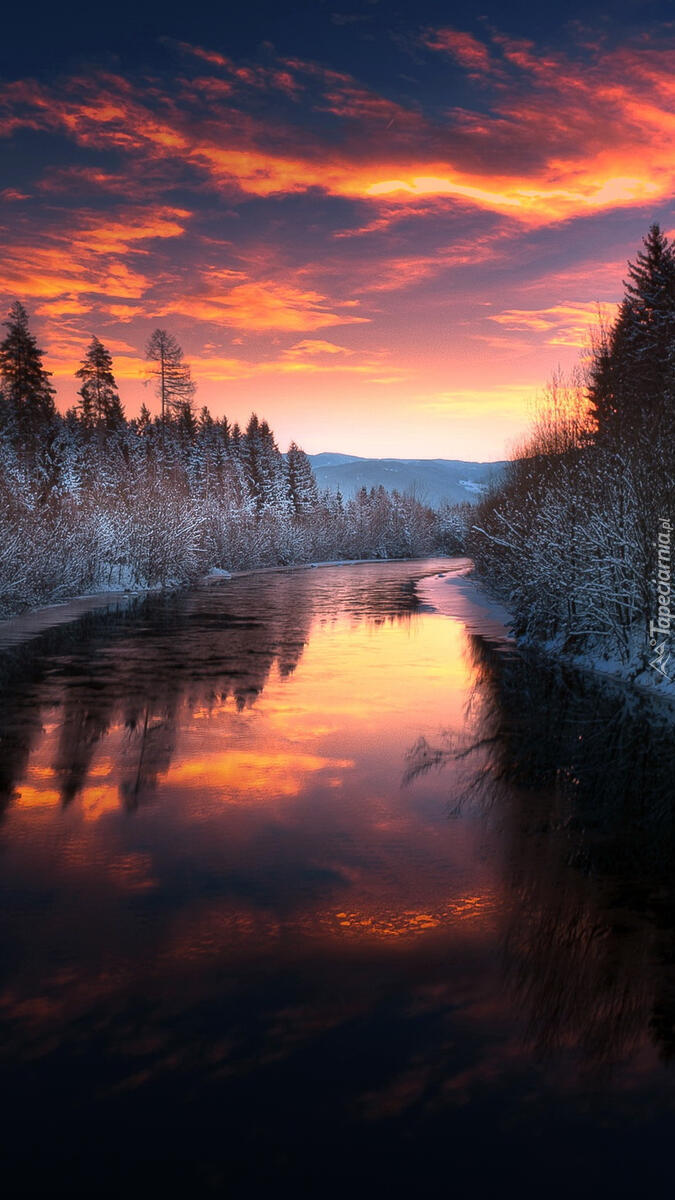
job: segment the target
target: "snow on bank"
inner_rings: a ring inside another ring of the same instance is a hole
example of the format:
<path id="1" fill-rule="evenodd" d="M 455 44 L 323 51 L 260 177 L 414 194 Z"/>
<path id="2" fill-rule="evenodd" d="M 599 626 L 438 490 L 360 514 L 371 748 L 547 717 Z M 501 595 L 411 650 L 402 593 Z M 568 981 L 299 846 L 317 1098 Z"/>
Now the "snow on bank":
<path id="1" fill-rule="evenodd" d="M 54 605 L 20 614 L 0 622 L 0 651 L 38 636 L 52 628 L 75 621 L 90 612 L 105 609 L 121 611 L 135 598 L 133 594 L 107 591 L 78 597 Z"/>
<path id="2" fill-rule="evenodd" d="M 633 663 L 623 663 L 617 658 L 605 658 L 601 651 L 573 654 L 563 649 L 563 638 L 542 642 L 525 639 L 516 639 L 510 631 L 513 616 L 501 603 L 490 596 L 483 588 L 478 578 L 472 575 L 473 563 L 469 558 L 457 560 L 448 571 L 420 581 L 417 586 L 417 592 L 423 603 L 435 611 L 461 620 L 469 632 L 526 649 L 531 649 L 579 672 L 589 674 L 613 684 L 627 686 L 641 694 L 657 701 L 665 701 L 675 714 L 675 658 L 670 660 L 671 679 L 666 679 L 653 667 L 639 671 L 642 646 L 635 645 Z"/>
<path id="3" fill-rule="evenodd" d="M 515 641 L 509 630 L 512 616 L 502 605 L 483 591 L 475 577 L 469 574 L 474 566 L 469 558 L 460 558 L 453 561 L 447 571 L 421 580 L 417 583 L 416 591 L 424 606 L 432 611 L 460 620 L 469 632 L 500 643 L 515 645 Z"/>
<path id="4" fill-rule="evenodd" d="M 0 651 L 40 635 L 49 629 L 72 622 L 91 612 L 101 610 L 121 611 L 141 596 L 178 590 L 188 587 L 182 581 L 168 580 L 165 585 L 155 584 L 151 586 L 131 585 L 122 581 L 101 590 L 70 597 L 39 608 L 31 609 L 0 620 Z M 230 577 L 229 573 L 223 572 L 218 577 Z"/>
<path id="5" fill-rule="evenodd" d="M 202 584 L 216 581 L 223 578 L 239 578 L 268 573 L 286 573 L 296 571 L 321 568 L 360 565 L 376 565 L 385 566 L 392 563 L 405 562 L 426 561 L 425 559 L 403 558 L 362 558 L 358 559 L 343 559 L 314 561 L 286 564 L 277 564 L 265 567 L 255 567 L 228 572 L 215 568 L 200 580 Z"/>
<path id="6" fill-rule="evenodd" d="M 661 701 L 672 707 L 675 717 L 675 659 L 668 664 L 673 673 L 669 679 L 665 677 L 654 667 L 650 666 L 641 670 L 643 645 L 635 644 L 630 662 L 623 662 L 617 657 L 605 657 L 600 648 L 579 654 L 573 654 L 563 648 L 562 639 L 554 639 L 544 642 L 531 642 L 523 638 L 520 643 L 524 648 L 529 645 L 582 673 L 590 673 L 611 682 L 626 685 L 645 696 Z"/>
<path id="7" fill-rule="evenodd" d="M 230 571 L 216 567 L 212 567 L 209 571 L 203 578 L 203 582 L 207 583 L 213 581 L 232 578 L 232 574 Z"/>

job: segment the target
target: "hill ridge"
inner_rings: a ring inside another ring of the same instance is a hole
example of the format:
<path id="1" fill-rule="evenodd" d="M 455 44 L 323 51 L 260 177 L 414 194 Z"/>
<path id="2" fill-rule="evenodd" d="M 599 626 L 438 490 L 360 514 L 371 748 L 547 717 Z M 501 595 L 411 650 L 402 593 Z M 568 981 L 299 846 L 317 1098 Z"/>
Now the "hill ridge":
<path id="1" fill-rule="evenodd" d="M 482 461 L 438 458 L 434 459 L 381 457 L 373 458 L 326 451 L 309 456 L 319 487 L 341 492 L 345 499 L 352 497 L 362 487 L 370 488 L 382 485 L 388 489 L 414 493 L 419 499 L 433 506 L 443 503 L 477 502 L 491 483 L 498 478 L 505 466 L 505 460 Z"/>

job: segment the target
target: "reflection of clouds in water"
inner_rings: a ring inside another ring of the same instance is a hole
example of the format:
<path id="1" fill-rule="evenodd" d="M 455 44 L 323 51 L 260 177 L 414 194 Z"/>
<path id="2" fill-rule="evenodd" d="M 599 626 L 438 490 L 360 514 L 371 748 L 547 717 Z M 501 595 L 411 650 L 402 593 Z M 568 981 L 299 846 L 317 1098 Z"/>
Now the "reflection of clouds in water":
<path id="1" fill-rule="evenodd" d="M 465 886 L 449 891 L 442 816 L 432 805 L 427 819 L 398 791 L 398 765 L 405 740 L 398 730 L 436 721 L 439 695 L 460 714 L 465 676 L 461 630 L 450 622 L 425 617 L 412 626 L 396 615 L 413 601 L 407 578 L 410 566 L 391 568 L 391 581 L 366 590 L 363 571 L 352 591 L 346 575 L 336 598 L 328 588 L 317 599 L 311 586 L 318 576 L 268 579 L 269 603 L 255 591 L 255 602 L 264 618 L 251 621 L 252 585 L 242 590 L 235 613 L 231 593 L 151 603 L 128 615 L 121 642 L 102 641 L 107 686 L 101 689 L 96 669 L 98 628 L 41 683 L 45 706 L 49 705 L 49 730 L 37 739 L 6 828 L 13 846 L 15 877 L 43 876 L 63 897 L 75 891 L 88 898 L 81 912 L 68 912 L 67 940 L 72 956 L 92 954 L 91 911 L 107 927 L 116 920 L 113 953 L 144 974 L 168 955 L 175 965 L 220 960 L 227 954 L 260 953 L 264 945 L 286 938 L 333 943 L 356 938 L 418 937 L 446 930 L 468 917 Z M 125 821 L 118 805 L 149 796 L 154 787 L 158 802 L 140 809 L 136 822 Z M 58 906 L 43 918 L 45 939 L 62 926 Z M 172 638 L 171 669 L 160 671 L 170 618 Z M 385 621 L 376 625 L 368 616 L 376 604 L 389 605 Z M 303 655 L 303 670 L 289 675 L 290 653 Z M 256 677 L 255 699 L 241 707 L 238 700 Z M 149 922 L 144 905 L 154 896 L 161 905 Z M 281 668 L 279 646 L 287 635 L 292 645 Z M 117 912 L 118 896 L 129 897 L 129 911 Z M 74 798 L 63 818 L 59 810 L 66 796 Z M 58 855 L 52 855 L 47 838 L 57 837 Z M 40 811 L 50 826 L 34 824 Z M 311 623 L 329 611 L 330 621 Z M 127 960 L 142 949 L 134 967 Z"/>
<path id="2" fill-rule="evenodd" d="M 672 859 L 663 769 L 634 753 L 645 732 L 595 696 L 465 636 L 456 621 L 416 610 L 408 582 L 413 566 L 400 565 L 369 570 L 272 576 L 221 592 L 151 601 L 128 614 L 115 639 L 93 620 L 78 636 L 25 672 L 23 688 L 6 689 L 0 731 L 11 751 L 6 779 L 21 792 L 2 825 L 4 879 L 17 904 L 0 916 L 12 952 L 0 996 L 10 1049 L 47 1069 L 53 1057 L 105 1065 L 104 1095 L 123 1126 L 129 1096 L 160 1107 L 168 1089 L 189 1098 L 198 1122 L 227 1109 L 234 1145 L 255 1122 L 235 1086 L 269 1099 L 281 1143 L 336 1122 L 336 1143 L 347 1144 L 357 1122 L 434 1121 L 443 1147 L 458 1115 L 484 1102 L 508 1112 L 517 1131 L 516 1091 L 531 1115 L 545 1100 L 540 1079 L 555 1079 L 571 1105 L 606 1063 L 621 1063 L 624 1093 L 648 1091 L 655 1070 L 652 1039 L 666 1056 L 674 1009 L 665 966 L 671 938 Z M 659 928 L 646 908 L 661 904 Z"/>
<path id="3" fill-rule="evenodd" d="M 404 937 L 413 936 L 429 930 L 440 930 L 447 926 L 455 926 L 459 920 L 485 925 L 493 933 L 495 919 L 498 913 L 500 898 L 488 892 L 482 894 L 462 896 L 425 910 L 387 910 L 375 912 L 346 911 L 335 913 L 335 919 L 340 931 L 349 934 L 377 938 Z"/>
<path id="4" fill-rule="evenodd" d="M 168 787 L 198 782 L 201 789 L 226 788 L 228 803 L 253 802 L 270 793 L 276 796 L 297 796 L 305 786 L 306 776 L 330 770 L 347 770 L 355 765 L 353 759 L 337 759 L 296 752 L 267 752 L 235 748 L 198 758 L 191 758 L 168 769 L 164 781 Z"/>
<path id="5" fill-rule="evenodd" d="M 15 647 L 0 658 L 0 796 L 9 804 L 18 779 L 25 778 L 28 755 L 37 746 L 40 760 L 31 762 L 31 787 L 35 770 L 54 769 L 53 785 L 65 805 L 81 795 L 97 764 L 102 742 L 122 726 L 126 731 L 125 745 L 115 747 L 116 771 L 123 805 L 131 810 L 156 788 L 158 776 L 166 772 L 174 756 L 177 728 L 223 713 L 250 713 L 272 678 L 290 679 L 305 650 L 313 624 L 378 628 L 381 622 L 410 625 L 416 605 L 411 569 L 406 563 L 261 575 L 185 595 L 150 598 L 122 614 L 89 614 L 78 626 L 49 630 L 40 640 Z M 41 711 L 50 711 L 49 733 L 56 738 L 49 765 L 42 761 L 44 743 Z M 316 722 L 317 709 L 308 715 Z"/>

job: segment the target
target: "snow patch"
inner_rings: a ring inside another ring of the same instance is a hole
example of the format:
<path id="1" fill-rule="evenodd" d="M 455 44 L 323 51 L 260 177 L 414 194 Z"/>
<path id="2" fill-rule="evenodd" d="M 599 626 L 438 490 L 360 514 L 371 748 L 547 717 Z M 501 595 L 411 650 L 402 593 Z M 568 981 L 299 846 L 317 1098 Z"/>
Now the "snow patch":
<path id="1" fill-rule="evenodd" d="M 232 572 L 228 571 L 228 570 L 216 567 L 212 567 L 204 577 L 207 582 L 210 579 L 232 579 Z"/>
<path id="2" fill-rule="evenodd" d="M 486 484 L 481 483 L 471 480 L 459 480 L 460 485 L 470 492 L 482 495 L 486 493 L 488 489 Z"/>

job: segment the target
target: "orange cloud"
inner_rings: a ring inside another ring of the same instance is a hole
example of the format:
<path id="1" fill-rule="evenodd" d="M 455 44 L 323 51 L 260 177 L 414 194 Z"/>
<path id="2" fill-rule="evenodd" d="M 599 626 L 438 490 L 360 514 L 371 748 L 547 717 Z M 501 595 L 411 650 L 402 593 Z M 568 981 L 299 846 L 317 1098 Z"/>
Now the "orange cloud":
<path id="1" fill-rule="evenodd" d="M 580 301 L 569 303 L 563 303 L 540 309 L 510 309 L 488 317 L 508 330 L 530 332 L 537 334 L 545 334 L 545 342 L 549 345 L 561 345 L 581 348 L 588 346 L 590 330 L 597 324 L 600 310 L 598 304 L 593 302 Z M 614 311 L 616 306 L 611 306 Z"/>
<path id="2" fill-rule="evenodd" d="M 294 354 L 291 349 L 277 358 L 254 360 L 224 356 L 215 354 L 190 356 L 190 364 L 197 382 L 222 382 L 251 379 L 261 376 L 269 377 L 289 375 L 327 375 L 334 377 L 354 375 L 362 377 L 370 383 L 399 382 L 410 375 L 410 368 L 385 363 L 382 358 L 371 354 L 364 356 L 357 361 L 340 359 L 334 361 L 333 352 L 318 351 L 308 357 Z M 381 376 L 384 369 L 386 377 Z"/>
<path id="3" fill-rule="evenodd" d="M 326 297 L 318 292 L 269 280 L 238 283 L 227 292 L 209 291 L 202 295 L 171 300 L 159 310 L 162 314 L 179 313 L 222 326 L 249 331 L 265 331 L 274 330 L 296 332 L 316 330 L 335 325 L 365 323 L 369 319 L 344 312 L 331 312 L 326 306 Z"/>
<path id="4" fill-rule="evenodd" d="M 116 255 L 125 253 L 131 249 L 138 253 L 140 248 L 135 243 L 151 240 L 180 237 L 185 231 L 185 223 L 191 214 L 186 210 L 170 208 L 157 208 L 124 214 L 119 220 L 111 220 L 109 213 L 102 221 L 100 217 L 88 219 L 83 227 L 72 235 L 74 245 L 97 254 L 104 253 Z"/>
<path id="5" fill-rule="evenodd" d="M 675 182 L 675 118 L 671 112 L 673 53 L 668 47 L 606 53 L 581 66 L 560 55 L 534 53 L 530 43 L 494 37 L 502 62 L 517 75 L 499 78 L 492 113 L 449 113 L 443 125 L 378 95 L 341 73 L 291 60 L 278 67 L 293 80 L 303 70 L 319 90 L 314 106 L 346 122 L 345 134 L 327 155 L 320 133 L 284 124 L 280 116 L 259 118 L 227 106 L 227 96 L 214 101 L 187 83 L 176 96 L 149 94 L 114 75 L 98 83 L 74 78 L 58 95 L 35 83 L 7 84 L 3 90 L 6 132 L 19 127 L 62 129 L 80 144 L 114 149 L 155 162 L 196 165 L 216 187 L 261 197 L 302 193 L 316 187 L 327 194 L 398 206 L 418 205 L 425 200 L 460 202 L 538 226 L 614 208 L 655 203 L 671 195 Z M 473 67 L 486 64 L 487 50 L 470 35 L 445 30 L 426 42 L 452 51 Z M 236 68 L 223 59 L 226 68 L 248 81 L 252 68 Z"/>
<path id="6" fill-rule="evenodd" d="M 427 50 L 452 57 L 458 69 L 481 77 L 481 106 L 443 109 L 436 90 L 426 112 L 423 89 L 404 102 L 343 72 L 262 50 L 263 64 L 240 63 L 208 48 L 183 47 L 179 73 L 168 87 L 162 77 L 125 79 L 119 74 L 64 77 L 57 86 L 26 80 L 0 85 L 0 137 L 29 129 L 55 134 L 55 164 L 40 164 L 37 179 L 0 194 L 5 209 L 0 298 L 26 298 L 65 405 L 75 393 L 71 376 L 93 331 L 112 347 L 130 413 L 148 396 L 134 382 L 143 374 L 142 348 L 151 323 L 168 324 L 180 339 L 200 386 L 199 399 L 239 420 L 264 397 L 277 426 L 302 439 L 309 426 L 318 449 L 343 437 L 344 424 L 331 415 L 351 403 L 361 431 L 347 449 L 376 451 L 384 438 L 414 438 L 420 452 L 437 453 L 436 435 L 465 430 L 482 413 L 495 415 L 489 429 L 470 435 L 499 454 L 496 430 L 520 420 L 519 380 L 545 379 L 551 367 L 550 346 L 563 366 L 572 363 L 595 316 L 595 297 L 617 299 L 626 262 L 652 212 L 675 186 L 675 64 L 670 40 L 613 48 L 583 46 L 583 61 L 496 34 L 482 41 L 457 29 L 426 33 Z M 573 219 L 636 207 L 635 220 L 603 222 L 593 261 L 585 257 L 589 234 L 574 230 Z M 381 386 L 396 411 L 397 433 L 374 428 Z M 545 239 L 544 226 L 556 226 L 557 251 L 538 258 Z M 67 165 L 64 138 L 76 146 L 77 166 Z M 317 375 L 325 401 L 315 419 Z M 540 268 L 539 262 L 567 262 L 566 269 Z"/>
<path id="7" fill-rule="evenodd" d="M 243 85 L 263 89 L 272 88 L 285 92 L 294 99 L 301 88 L 301 84 L 288 69 L 274 67 L 269 68 L 258 65 L 239 65 L 223 54 L 180 41 L 178 48 L 185 53 L 194 56 L 211 65 L 222 69 L 231 77 L 229 82 L 219 80 L 205 82 L 216 82 L 229 91 L 233 91 L 236 85 Z"/>
<path id="8" fill-rule="evenodd" d="M 284 352 L 289 356 L 299 356 L 328 354 L 333 355 L 351 355 L 353 351 L 334 343 L 318 339 L 305 339 L 290 347 Z"/>
<path id="9" fill-rule="evenodd" d="M 19 244 L 8 247 L 0 262 L 0 292 L 8 296 L 16 295 L 44 300 L 72 301 L 76 297 L 98 293 L 107 296 L 137 298 L 143 295 L 147 286 L 146 277 L 122 263 L 99 262 L 85 253 L 78 260 L 68 252 L 67 242 L 61 244 L 37 246 L 29 244 Z"/>
<path id="10" fill-rule="evenodd" d="M 8 203 L 19 202 L 30 199 L 29 195 L 17 189 L 11 188 L 6 188 L 0 192 L 0 200 Z"/>
<path id="11" fill-rule="evenodd" d="M 50 299 L 43 303 L 36 306 L 35 313 L 40 316 L 45 316 L 58 317 L 70 315 L 77 315 L 90 312 L 92 308 L 91 304 L 75 298 L 67 296 L 61 296 Z"/>
<path id="12" fill-rule="evenodd" d="M 156 206 L 145 209 L 129 209 L 121 212 L 115 220 L 108 214 L 81 214 L 76 224 L 41 232 L 34 239 L 7 244 L 0 263 L 0 294 L 41 300 L 38 312 L 59 315 L 82 313 L 90 310 L 93 305 L 83 298 L 99 296 L 99 304 L 117 300 L 139 299 L 146 294 L 149 284 L 147 276 L 124 260 L 131 254 L 136 256 L 148 254 L 146 243 L 154 240 L 179 237 L 184 231 L 187 211 Z"/>
<path id="13" fill-rule="evenodd" d="M 141 314 L 141 310 L 132 305 L 126 304 L 108 304 L 107 309 L 108 313 L 120 322 L 129 322 Z"/>

